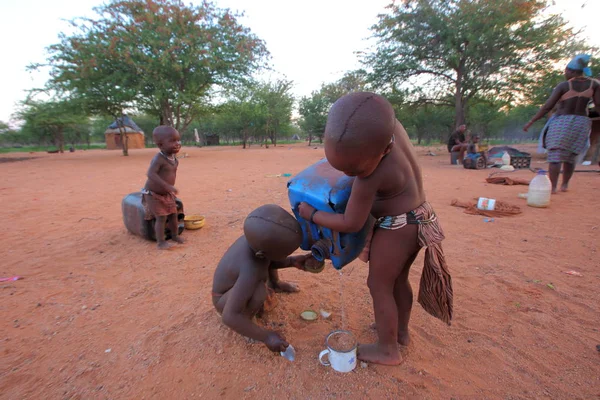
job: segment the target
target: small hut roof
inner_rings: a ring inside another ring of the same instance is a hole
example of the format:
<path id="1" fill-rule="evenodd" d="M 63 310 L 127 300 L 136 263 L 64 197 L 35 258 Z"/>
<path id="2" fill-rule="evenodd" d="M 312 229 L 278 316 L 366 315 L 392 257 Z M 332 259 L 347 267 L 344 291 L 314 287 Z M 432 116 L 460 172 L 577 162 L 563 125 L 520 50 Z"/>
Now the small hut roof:
<path id="1" fill-rule="evenodd" d="M 105 132 L 105 134 L 114 133 L 120 133 L 119 127 L 118 123 L 122 125 L 126 133 L 141 133 L 143 136 L 144 132 L 129 116 L 125 115 L 117 120 L 119 121 L 113 121 L 109 126 Z"/>

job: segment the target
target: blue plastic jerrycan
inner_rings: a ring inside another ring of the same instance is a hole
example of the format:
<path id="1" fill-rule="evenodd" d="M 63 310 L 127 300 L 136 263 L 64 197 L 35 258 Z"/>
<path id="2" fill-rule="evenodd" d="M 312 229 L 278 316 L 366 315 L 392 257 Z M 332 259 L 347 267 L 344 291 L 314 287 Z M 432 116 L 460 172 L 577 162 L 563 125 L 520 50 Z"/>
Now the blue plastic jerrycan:
<path id="1" fill-rule="evenodd" d="M 351 191 L 354 178 L 347 176 L 341 172 L 334 169 L 324 158 L 301 172 L 288 182 L 288 194 L 293 213 L 301 225 L 303 236 L 301 247 L 304 251 L 309 249 L 317 260 L 331 259 L 334 268 L 339 270 L 358 257 L 364 247 L 369 231 L 372 227 L 374 220 L 370 218 L 359 232 L 353 233 L 340 233 L 317 225 L 300 217 L 298 207 L 301 202 L 306 202 L 318 210 L 327 212 L 344 213 Z"/>

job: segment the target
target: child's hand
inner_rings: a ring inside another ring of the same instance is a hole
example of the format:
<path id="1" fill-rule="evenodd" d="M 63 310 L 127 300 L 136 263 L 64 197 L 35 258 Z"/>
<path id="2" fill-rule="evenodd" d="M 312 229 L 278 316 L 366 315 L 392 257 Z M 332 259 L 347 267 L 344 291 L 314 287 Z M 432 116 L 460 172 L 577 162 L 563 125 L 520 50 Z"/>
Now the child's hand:
<path id="1" fill-rule="evenodd" d="M 178 191 L 174 186 L 170 186 L 169 191 L 174 194 L 177 194 L 178 192 Z"/>
<path id="2" fill-rule="evenodd" d="M 532 124 L 533 123 L 529 122 L 523 127 L 523 131 L 527 132 L 528 130 L 532 125 Z"/>
<path id="3" fill-rule="evenodd" d="M 291 264 L 296 268 L 301 270 L 305 270 L 305 264 L 308 259 L 312 257 L 312 253 L 306 253 L 308 254 L 294 256 L 290 257 L 291 259 Z"/>
<path id="4" fill-rule="evenodd" d="M 276 352 L 281 352 L 285 351 L 289 344 L 279 333 L 275 332 L 270 332 L 266 339 L 264 343 L 271 351 Z"/>
<path id="5" fill-rule="evenodd" d="M 299 209 L 299 213 L 302 218 L 309 221 L 315 208 L 304 202 L 301 202 L 298 207 Z"/>
<path id="6" fill-rule="evenodd" d="M 323 271 L 325 265 L 324 261 L 319 262 L 313 257 L 311 253 L 306 254 L 292 257 L 292 265 L 300 270 L 314 273 L 318 273 Z"/>

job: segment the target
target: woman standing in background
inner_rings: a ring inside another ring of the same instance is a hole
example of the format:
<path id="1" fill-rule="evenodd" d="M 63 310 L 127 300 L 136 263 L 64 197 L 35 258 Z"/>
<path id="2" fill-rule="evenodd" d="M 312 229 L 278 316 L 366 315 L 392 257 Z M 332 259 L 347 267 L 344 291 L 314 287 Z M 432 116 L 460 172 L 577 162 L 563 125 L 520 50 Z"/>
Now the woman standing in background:
<path id="1" fill-rule="evenodd" d="M 585 151 L 588 143 L 591 126 L 591 121 L 588 115 L 588 105 L 591 99 L 596 106 L 600 106 L 600 82 L 590 78 L 591 72 L 588 64 L 591 57 L 587 55 L 578 55 L 569 62 L 565 70 L 566 80 L 555 87 L 551 96 L 531 120 L 523 128 L 526 132 L 532 124 L 544 116 L 556 106 L 556 111 L 547 124 L 548 128 L 544 134 L 543 140 L 544 146 L 548 151 L 549 173 L 552 184 L 552 194 L 557 192 L 558 179 L 562 164 L 564 172 L 561 191 L 566 192 L 574 170 L 577 156 Z"/>

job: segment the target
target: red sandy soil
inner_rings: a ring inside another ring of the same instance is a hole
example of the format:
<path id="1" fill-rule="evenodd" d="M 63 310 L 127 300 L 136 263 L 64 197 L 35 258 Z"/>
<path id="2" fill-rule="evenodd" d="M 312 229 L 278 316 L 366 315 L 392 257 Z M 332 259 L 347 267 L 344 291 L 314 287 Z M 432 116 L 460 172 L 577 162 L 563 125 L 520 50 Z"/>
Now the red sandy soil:
<path id="1" fill-rule="evenodd" d="M 36 159 L 0 163 L 0 215 L 3 225 L 0 277 L 20 275 L 26 279 L 0 283 L 1 321 L 0 397 L 6 399 L 73 399 L 304 398 L 521 399 L 588 399 L 600 397 L 600 331 L 599 292 L 600 174 L 575 173 L 570 192 L 554 196 L 549 209 L 530 208 L 516 195 L 527 190 L 526 186 L 498 186 L 484 183 L 489 171 L 475 171 L 449 165 L 449 154 L 440 146 L 437 157 L 426 156 L 426 149 L 419 148 L 427 196 L 438 212 L 447 236 L 444 246 L 453 277 L 455 296 L 455 318 L 450 328 L 427 314 L 415 301 L 410 328 L 412 343 L 404 352 L 400 367 L 360 366 L 350 374 L 341 374 L 320 365 L 317 358 L 328 332 L 341 327 L 340 276 L 330 265 L 319 275 L 285 269 L 281 278 L 300 284 L 301 293 L 279 295 L 279 305 L 261 323 L 280 330 L 298 351 L 295 363 L 269 352 L 262 344 L 251 344 L 222 325 L 210 302 L 213 270 L 226 249 L 242 232 L 242 220 L 254 207 L 271 202 L 289 209 L 285 178 L 267 177 L 271 174 L 297 173 L 324 156 L 322 148 L 286 145 L 275 148 L 183 148 L 177 183 L 187 214 L 205 214 L 208 224 L 201 230 L 184 232 L 188 244 L 166 252 L 156 251 L 155 244 L 127 233 L 122 221 L 120 199 L 144 186 L 146 168 L 156 149 L 134 150 L 128 158 L 115 151 L 83 151 L 61 154 L 35 154 Z M 366 284 L 367 266 L 357 260 L 344 268 L 344 295 L 348 326 L 362 343 L 374 341 L 372 303 Z M 522 206 L 523 215 L 487 221 L 450 206 L 451 199 L 468 200 L 480 196 L 494 198 Z M 329 320 L 302 321 L 298 314 L 307 309 L 331 311 Z M 416 298 L 423 258 L 422 251 L 410 273 Z M 532 178 L 531 171 L 518 171 L 512 176 Z M 581 277 L 564 274 L 570 269 L 582 273 Z M 534 159 L 532 167 L 544 167 L 543 161 Z"/>

